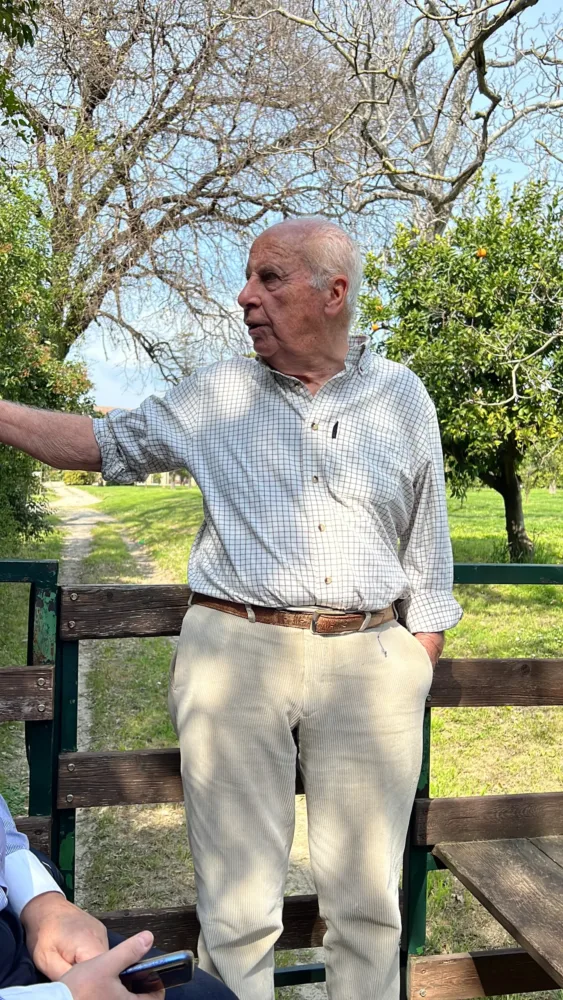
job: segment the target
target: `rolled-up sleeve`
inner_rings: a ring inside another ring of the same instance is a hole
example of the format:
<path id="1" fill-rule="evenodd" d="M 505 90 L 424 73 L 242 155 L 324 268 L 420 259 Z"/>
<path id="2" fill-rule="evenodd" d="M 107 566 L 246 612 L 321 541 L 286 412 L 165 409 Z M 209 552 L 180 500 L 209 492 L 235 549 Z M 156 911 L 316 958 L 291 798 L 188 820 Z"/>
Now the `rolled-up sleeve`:
<path id="1" fill-rule="evenodd" d="M 123 485 L 128 485 L 143 480 L 151 473 L 167 471 L 182 467 L 190 468 L 190 454 L 199 416 L 199 396 L 198 377 L 197 373 L 184 380 L 162 398 L 151 396 L 134 410 L 114 409 L 105 418 L 93 420 L 94 432 L 102 456 L 102 475 L 106 481 Z"/>
<path id="2" fill-rule="evenodd" d="M 435 409 L 428 398 L 427 418 L 422 421 L 421 428 L 423 461 L 419 464 L 414 483 L 415 496 L 413 510 L 408 529 L 400 537 L 399 557 L 410 586 L 410 594 L 399 603 L 399 613 L 410 632 L 438 632 L 454 627 L 462 617 L 462 610 L 452 594 L 453 580 L 453 561 L 448 521 L 442 450 Z"/>

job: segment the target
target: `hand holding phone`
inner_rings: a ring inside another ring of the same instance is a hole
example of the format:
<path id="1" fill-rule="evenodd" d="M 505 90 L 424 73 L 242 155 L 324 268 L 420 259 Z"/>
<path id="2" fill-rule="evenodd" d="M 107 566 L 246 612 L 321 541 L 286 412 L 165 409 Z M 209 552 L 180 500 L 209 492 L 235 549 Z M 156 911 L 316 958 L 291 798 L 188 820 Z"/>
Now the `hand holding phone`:
<path id="1" fill-rule="evenodd" d="M 145 994 L 185 984 L 191 980 L 193 976 L 194 955 L 189 951 L 178 951 L 176 952 L 147 958 L 124 970 L 120 975 L 121 982 L 129 992 L 137 994 Z"/>

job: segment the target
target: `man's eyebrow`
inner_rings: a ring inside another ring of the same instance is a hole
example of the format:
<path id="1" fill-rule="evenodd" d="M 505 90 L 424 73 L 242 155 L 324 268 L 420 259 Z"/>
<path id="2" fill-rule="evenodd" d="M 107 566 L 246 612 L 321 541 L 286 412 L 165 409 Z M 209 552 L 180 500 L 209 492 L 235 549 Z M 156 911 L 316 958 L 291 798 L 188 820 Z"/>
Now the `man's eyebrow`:
<path id="1" fill-rule="evenodd" d="M 274 263 L 265 263 L 260 265 L 255 269 L 258 274 L 261 275 L 272 272 L 276 272 L 278 275 L 282 275 L 286 272 L 280 264 Z M 248 264 L 245 270 L 246 280 L 248 280 L 253 270 Z"/>

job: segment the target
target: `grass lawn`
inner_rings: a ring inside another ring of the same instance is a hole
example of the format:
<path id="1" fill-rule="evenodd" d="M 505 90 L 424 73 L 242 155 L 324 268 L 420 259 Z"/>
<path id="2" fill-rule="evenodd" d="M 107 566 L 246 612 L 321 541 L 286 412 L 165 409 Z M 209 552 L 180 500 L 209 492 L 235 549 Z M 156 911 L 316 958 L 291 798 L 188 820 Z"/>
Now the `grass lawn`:
<path id="1" fill-rule="evenodd" d="M 118 519 L 134 540 L 142 545 L 150 557 L 165 573 L 169 582 L 185 582 L 188 554 L 202 519 L 202 507 L 201 494 L 197 488 L 155 487 L 83 487 L 88 492 L 103 497 L 101 508 L 104 512 Z"/>

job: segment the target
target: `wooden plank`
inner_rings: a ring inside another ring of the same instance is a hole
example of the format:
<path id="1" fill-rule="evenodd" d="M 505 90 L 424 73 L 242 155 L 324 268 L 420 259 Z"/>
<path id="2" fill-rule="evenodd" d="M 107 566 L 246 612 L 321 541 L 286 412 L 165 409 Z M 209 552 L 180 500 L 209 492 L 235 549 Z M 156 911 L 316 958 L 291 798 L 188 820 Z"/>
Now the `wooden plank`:
<path id="1" fill-rule="evenodd" d="M 179 634 L 183 618 L 188 608 L 189 588 L 185 585 L 119 585 L 89 586 L 61 587 L 60 636 L 66 640 L 93 638 L 168 635 Z M 431 693 L 434 706 L 532 705 L 563 705 L 563 660 L 484 660 L 463 660 L 443 659 L 436 670 Z"/>
<path id="2" fill-rule="evenodd" d="M 185 948 L 196 950 L 199 927 L 195 906 L 186 906 L 159 910 L 147 909 L 128 910 L 97 914 L 109 929 L 126 936 L 144 929 L 150 929 L 155 935 L 155 945 L 166 951 L 170 951 Z M 280 938 L 275 946 L 277 950 L 317 947 L 321 946 L 326 928 L 318 913 L 317 897 L 313 895 L 305 896 L 289 896 L 285 898 L 283 914 L 284 929 Z"/>
<path id="3" fill-rule="evenodd" d="M 431 703 L 433 707 L 454 706 L 465 706 L 469 707 L 507 705 L 523 706 L 534 705 L 563 705 L 563 659 L 441 659 L 435 670 L 431 693 Z"/>
<path id="4" fill-rule="evenodd" d="M 54 669 L 52 665 L 38 667 L 9 667 L 0 669 L 0 723 L 11 721 L 43 721 L 53 718 L 53 679 Z"/>
<path id="5" fill-rule="evenodd" d="M 31 816 L 23 816 L 14 818 L 17 829 L 28 837 L 31 847 L 41 851 L 48 855 L 51 853 L 51 818 L 47 816 L 43 817 Z"/>
<path id="6" fill-rule="evenodd" d="M 87 638 L 98 638 L 176 635 L 180 633 L 183 618 L 187 610 L 190 591 L 187 585 L 143 585 L 89 586 L 61 587 L 60 624 L 60 637 L 65 640 L 77 640 Z"/>
<path id="7" fill-rule="evenodd" d="M 422 996 L 429 1000 L 472 1000 L 478 998 L 525 992 L 557 989 L 557 983 L 522 949 L 505 949 L 493 951 L 419 957 L 411 957 L 409 964 L 409 979 L 408 1000 L 418 1000 Z"/>
<path id="8" fill-rule="evenodd" d="M 111 751 L 67 753 L 59 755 L 58 807 L 69 809 L 113 805 L 143 804 L 184 801 L 180 771 L 180 753 L 178 748 L 165 749 L 131 751 L 125 752 Z M 303 790 L 300 772 L 296 770 L 296 794 L 301 794 Z"/>
<path id="9" fill-rule="evenodd" d="M 539 837 L 551 835 L 563 835 L 563 792 L 461 797 L 456 798 L 416 799 L 413 812 L 413 845 L 433 847 L 436 843 L 504 839 L 508 837 Z"/>
<path id="10" fill-rule="evenodd" d="M 563 925 L 563 870 L 526 838 L 437 845 L 434 852 L 476 897 L 559 985 L 563 987 L 563 937 L 560 930 Z"/>
<path id="11" fill-rule="evenodd" d="M 531 838 L 531 843 L 540 850 L 557 865 L 563 869 L 563 837 L 540 837 L 538 838 Z"/>
<path id="12" fill-rule="evenodd" d="M 67 808 L 183 801 L 180 771 L 180 753 L 178 748 L 124 752 L 113 751 L 87 753 L 83 752 L 62 754 L 59 758 L 58 808 Z"/>

